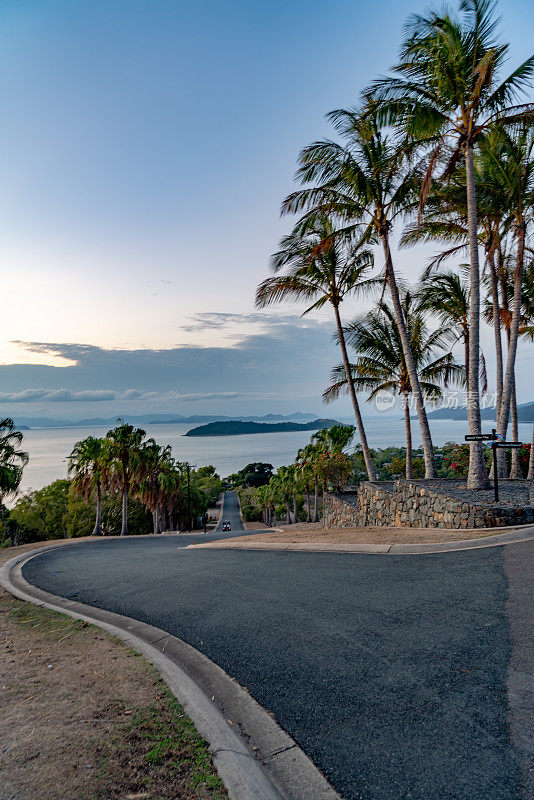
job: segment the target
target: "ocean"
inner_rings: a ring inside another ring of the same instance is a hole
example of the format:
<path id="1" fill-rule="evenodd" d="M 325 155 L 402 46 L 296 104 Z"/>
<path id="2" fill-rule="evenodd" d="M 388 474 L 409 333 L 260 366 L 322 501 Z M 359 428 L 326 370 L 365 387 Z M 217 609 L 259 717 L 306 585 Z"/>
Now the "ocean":
<path id="1" fill-rule="evenodd" d="M 212 437 L 184 437 L 185 433 L 191 428 L 191 424 L 145 425 L 146 434 L 161 444 L 171 444 L 173 455 L 178 461 L 187 461 L 196 466 L 213 465 L 222 478 L 237 471 L 249 463 L 261 461 L 271 463 L 275 469 L 284 464 L 291 464 L 295 459 L 298 449 L 307 444 L 313 432 L 309 431 Z M 71 427 L 66 428 L 36 428 L 24 432 L 23 448 L 29 453 L 30 461 L 24 472 L 21 490 L 38 489 L 58 478 L 67 477 L 67 459 L 75 442 L 89 436 L 105 436 L 107 427 Z M 385 414 L 365 419 L 365 425 L 369 444 L 373 449 L 404 445 L 404 419 Z M 448 420 L 433 420 L 431 426 L 434 444 L 438 446 L 448 441 L 463 442 L 467 429 L 466 421 Z M 531 441 L 532 423 L 521 423 L 519 427 L 519 439 L 526 443 Z M 418 447 L 421 442 L 417 421 L 413 420 L 413 447 Z M 492 424 L 487 422 L 483 424 L 483 430 L 490 430 Z"/>

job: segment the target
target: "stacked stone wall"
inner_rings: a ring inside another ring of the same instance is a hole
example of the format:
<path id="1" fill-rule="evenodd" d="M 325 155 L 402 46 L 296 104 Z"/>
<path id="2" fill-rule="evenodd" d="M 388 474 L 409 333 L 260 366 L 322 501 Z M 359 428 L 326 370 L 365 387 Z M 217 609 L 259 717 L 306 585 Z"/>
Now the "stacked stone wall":
<path id="1" fill-rule="evenodd" d="M 449 489 L 445 480 L 429 481 L 409 481 L 397 480 L 390 482 L 364 482 L 354 491 L 338 494 L 330 494 L 325 497 L 323 517 L 326 528 L 342 528 L 366 526 L 395 526 L 445 528 L 503 527 L 534 522 L 534 512 L 526 482 L 518 481 L 513 484 L 518 500 L 501 504 L 481 502 L 480 493 L 467 491 L 459 481 L 451 481 Z"/>

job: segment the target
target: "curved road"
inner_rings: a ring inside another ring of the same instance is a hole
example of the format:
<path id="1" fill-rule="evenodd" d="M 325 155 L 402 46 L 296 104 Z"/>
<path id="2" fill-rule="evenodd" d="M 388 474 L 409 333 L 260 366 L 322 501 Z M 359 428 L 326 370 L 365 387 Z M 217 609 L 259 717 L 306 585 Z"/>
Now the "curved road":
<path id="1" fill-rule="evenodd" d="M 166 630 L 201 650 L 245 686 L 298 742 L 346 800 L 530 800 L 534 796 L 532 646 L 534 543 L 425 556 L 395 556 L 205 550 L 186 550 L 185 545 L 206 537 L 183 536 L 107 541 L 60 548 L 33 559 L 23 568 L 26 579 L 50 592 L 131 616 Z"/>

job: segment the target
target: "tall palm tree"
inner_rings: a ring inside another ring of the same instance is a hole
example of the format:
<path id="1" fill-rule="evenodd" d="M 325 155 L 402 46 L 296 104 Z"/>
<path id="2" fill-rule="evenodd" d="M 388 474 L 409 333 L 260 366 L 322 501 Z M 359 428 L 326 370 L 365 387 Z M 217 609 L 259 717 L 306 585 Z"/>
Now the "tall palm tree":
<path id="1" fill-rule="evenodd" d="M 459 167 L 446 183 L 434 184 L 426 200 L 422 213 L 417 220 L 406 227 L 401 238 L 401 246 L 412 245 L 424 241 L 436 241 L 444 244 L 444 249 L 432 258 L 421 279 L 424 285 L 445 260 L 467 254 L 469 250 L 469 234 L 467 209 L 465 168 Z M 495 181 L 484 154 L 486 142 L 492 138 L 491 132 L 484 140 L 484 146 L 475 153 L 474 167 L 477 192 L 479 238 L 485 252 L 487 274 L 486 278 L 491 294 L 491 317 L 487 320 L 493 322 L 495 342 L 496 396 L 497 415 L 501 404 L 503 379 L 503 365 L 499 297 L 499 272 L 502 268 L 505 208 L 507 204 L 506 191 Z M 434 311 L 441 316 L 439 307 L 443 305 L 446 311 L 456 311 L 447 321 L 452 323 L 458 328 L 464 343 L 466 371 L 468 383 L 469 362 L 470 288 L 453 272 L 450 278 L 438 280 L 438 292 L 442 299 L 436 299 Z M 480 376 L 483 391 L 486 387 L 485 360 L 480 350 Z M 447 296 L 447 289 L 451 290 L 452 297 Z M 432 289 L 427 292 L 431 300 Z"/>
<path id="2" fill-rule="evenodd" d="M 24 468 L 27 464 L 29 460 L 28 453 L 19 449 L 19 446 L 23 439 L 23 434 L 15 428 L 14 421 L 10 418 L 5 418 L 0 420 L 0 506 L 3 502 L 5 497 L 15 493 L 19 487 L 22 477 Z"/>
<path id="3" fill-rule="evenodd" d="M 451 345 L 458 341 L 462 342 L 464 352 L 465 378 L 467 393 L 469 393 L 470 321 L 470 312 L 469 289 L 464 283 L 457 272 L 447 271 L 429 275 L 427 270 L 423 275 L 417 294 L 419 309 L 433 313 L 438 319 L 443 329 L 448 332 Z M 485 365 L 485 359 L 480 352 L 479 366 L 483 392 L 487 390 L 487 379 Z"/>
<path id="4" fill-rule="evenodd" d="M 346 329 L 347 341 L 358 357 L 351 367 L 355 385 L 370 392 L 368 401 L 384 390 L 403 397 L 406 438 L 406 479 L 412 479 L 412 437 L 410 413 L 411 385 L 398 329 L 395 324 L 394 310 L 383 302 L 377 311 L 370 312 L 365 317 L 350 324 Z M 423 311 L 415 305 L 411 294 L 407 293 L 402 301 L 403 312 L 410 338 L 411 347 L 425 398 L 435 402 L 442 394 L 442 386 L 447 386 L 452 381 L 462 381 L 466 378 L 463 368 L 456 364 L 450 351 L 436 357 L 436 352 L 449 347 L 451 336 L 441 330 L 429 331 Z M 327 401 L 337 398 L 341 392 L 346 390 L 346 382 L 339 365 L 332 372 L 333 383 L 325 390 L 323 396 Z"/>
<path id="5" fill-rule="evenodd" d="M 95 523 L 92 535 L 97 536 L 102 535 L 102 484 L 107 478 L 109 463 L 109 444 L 106 439 L 90 437 L 75 443 L 68 460 L 68 473 L 73 476 L 73 486 L 76 492 L 82 496 L 87 504 L 93 493 L 96 494 L 96 512 Z"/>
<path id="6" fill-rule="evenodd" d="M 481 429 L 479 382 L 479 344 L 480 276 L 478 242 L 477 201 L 473 150 L 483 134 L 497 122 L 511 123 L 532 115 L 533 105 L 514 106 L 518 95 L 531 80 L 534 73 L 534 55 L 529 58 L 503 81 L 499 81 L 498 76 L 508 55 L 509 46 L 495 41 L 494 3 L 489 0 L 462 0 L 459 15 L 431 12 L 410 17 L 405 39 L 401 48 L 400 61 L 393 69 L 393 75 L 375 82 L 371 90 L 372 100 L 379 103 L 383 111 L 383 119 L 396 124 L 411 141 L 419 141 L 428 148 L 428 168 L 422 184 L 421 201 L 422 206 L 438 164 L 444 164 L 443 177 L 449 177 L 462 159 L 465 164 L 470 260 L 470 337 L 468 421 L 470 434 L 479 434 Z M 469 488 L 486 488 L 489 484 L 481 442 L 471 442 L 468 481 Z"/>
<path id="7" fill-rule="evenodd" d="M 128 509 L 128 498 L 132 481 L 139 466 L 141 446 L 146 435 L 145 431 L 128 424 L 122 424 L 106 433 L 109 441 L 110 466 L 111 474 L 116 486 L 120 489 L 122 496 L 122 512 L 121 535 L 128 535 L 127 513 Z"/>
<path id="8" fill-rule="evenodd" d="M 282 206 L 283 213 L 294 213 L 306 210 L 313 215 L 319 209 L 326 209 L 343 219 L 351 236 L 358 230 L 362 242 L 381 242 L 385 261 L 384 279 L 389 289 L 408 369 L 423 441 L 426 478 L 437 477 L 433 446 L 422 393 L 402 311 L 399 289 L 390 246 L 391 232 L 395 221 L 411 211 L 417 195 L 419 172 L 410 165 L 406 151 L 380 125 L 377 115 L 372 113 L 369 106 L 365 114 L 359 109 L 333 111 L 328 115 L 343 139 L 342 145 L 329 140 L 316 142 L 304 149 L 299 156 L 300 167 L 296 175 L 302 183 L 314 182 L 314 186 L 297 191 L 288 196 Z"/>
<path id="9" fill-rule="evenodd" d="M 532 126 L 523 126 L 511 133 L 503 129 L 499 130 L 488 155 L 492 160 L 497 179 L 505 188 L 508 200 L 507 209 L 510 227 L 515 241 L 516 261 L 513 277 L 513 308 L 510 320 L 508 354 L 500 409 L 497 424 L 498 431 L 505 439 L 510 413 L 510 407 L 515 389 L 515 364 L 522 309 L 522 297 L 526 239 L 529 225 L 533 222 L 534 190 L 534 132 Z"/>
<path id="10" fill-rule="evenodd" d="M 272 269 L 277 273 L 283 268 L 287 269 L 285 274 L 266 279 L 259 285 L 256 295 L 256 305 L 261 308 L 286 299 L 312 301 L 311 305 L 304 311 L 303 315 L 330 303 L 334 311 L 339 342 L 347 374 L 348 387 L 369 479 L 374 481 L 375 475 L 364 426 L 350 373 L 339 306 L 347 295 L 366 290 L 376 282 L 367 276 L 373 263 L 372 253 L 340 239 L 330 217 L 325 214 L 316 214 L 296 226 L 292 233 L 282 239 L 281 248 L 271 259 Z"/>

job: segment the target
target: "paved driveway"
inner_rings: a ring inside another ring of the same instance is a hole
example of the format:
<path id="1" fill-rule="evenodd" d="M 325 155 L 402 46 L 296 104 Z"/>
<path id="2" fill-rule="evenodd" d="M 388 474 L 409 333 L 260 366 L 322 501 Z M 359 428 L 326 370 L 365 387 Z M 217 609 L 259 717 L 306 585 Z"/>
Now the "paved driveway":
<path id="1" fill-rule="evenodd" d="M 29 562 L 23 570 L 27 580 L 47 590 L 140 619 L 164 629 L 197 647 L 232 675 L 287 729 L 346 800 L 525 800 L 533 797 L 532 681 L 532 629 L 533 543 L 426 556 L 394 556 L 204 550 L 187 550 L 178 546 L 200 538 L 177 536 L 85 544 L 54 550 Z"/>

